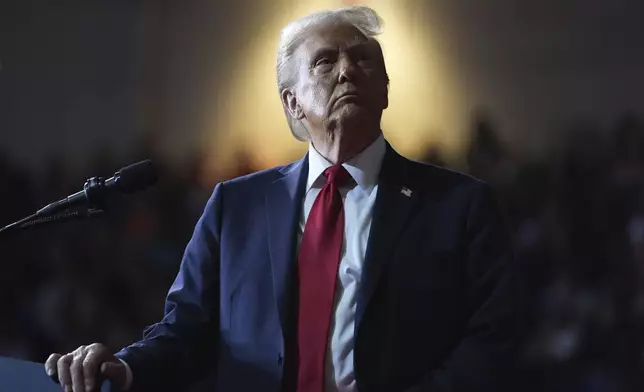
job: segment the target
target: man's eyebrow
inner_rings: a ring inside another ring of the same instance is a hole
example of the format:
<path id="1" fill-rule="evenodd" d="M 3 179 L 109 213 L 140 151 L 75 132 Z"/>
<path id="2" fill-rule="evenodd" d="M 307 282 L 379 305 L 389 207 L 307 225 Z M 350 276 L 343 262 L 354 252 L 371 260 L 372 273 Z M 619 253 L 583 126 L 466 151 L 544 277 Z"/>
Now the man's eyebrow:
<path id="1" fill-rule="evenodd" d="M 322 55 L 326 55 L 335 53 L 337 52 L 337 48 L 330 46 L 321 46 L 312 51 L 311 56 L 312 60 Z"/>
<path id="2" fill-rule="evenodd" d="M 327 55 L 337 53 L 337 47 L 333 46 L 321 46 L 314 49 L 311 53 L 312 60 L 322 55 Z M 346 50 L 360 50 L 365 49 L 370 47 L 370 42 L 366 41 L 359 41 L 350 43 L 346 46 Z"/>
<path id="3" fill-rule="evenodd" d="M 372 46 L 370 42 L 357 42 L 347 47 L 347 51 L 354 52 L 363 52 L 371 50 Z"/>

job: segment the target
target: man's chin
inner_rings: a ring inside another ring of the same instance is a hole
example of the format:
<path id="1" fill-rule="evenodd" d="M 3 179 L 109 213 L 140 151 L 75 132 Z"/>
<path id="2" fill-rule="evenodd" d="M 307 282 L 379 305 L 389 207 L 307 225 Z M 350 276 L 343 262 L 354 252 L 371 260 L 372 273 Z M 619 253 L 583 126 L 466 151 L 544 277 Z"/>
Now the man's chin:
<path id="1" fill-rule="evenodd" d="M 340 115 L 336 117 L 337 119 L 336 123 L 344 128 L 363 127 L 374 122 L 370 119 L 374 116 L 362 107 L 358 107 L 352 108 L 346 108 L 347 110 L 340 113 Z"/>
<path id="2" fill-rule="evenodd" d="M 357 102 L 350 101 L 342 103 L 336 110 L 337 116 L 341 121 L 359 119 L 368 116 L 368 112 L 365 107 Z"/>

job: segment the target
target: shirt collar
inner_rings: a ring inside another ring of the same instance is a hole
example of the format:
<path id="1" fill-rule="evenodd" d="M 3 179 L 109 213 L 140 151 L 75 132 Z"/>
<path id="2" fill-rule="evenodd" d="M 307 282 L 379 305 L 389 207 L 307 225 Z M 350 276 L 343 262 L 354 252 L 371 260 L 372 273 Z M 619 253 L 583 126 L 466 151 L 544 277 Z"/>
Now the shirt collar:
<path id="1" fill-rule="evenodd" d="M 370 145 L 357 155 L 348 161 L 342 164 L 360 188 L 369 194 L 377 183 L 378 177 L 383 159 L 386 151 L 386 144 L 382 132 L 377 139 Z M 309 147 L 308 161 L 309 167 L 306 192 L 314 186 L 325 170 L 332 165 L 329 161 L 320 154 L 310 142 Z"/>

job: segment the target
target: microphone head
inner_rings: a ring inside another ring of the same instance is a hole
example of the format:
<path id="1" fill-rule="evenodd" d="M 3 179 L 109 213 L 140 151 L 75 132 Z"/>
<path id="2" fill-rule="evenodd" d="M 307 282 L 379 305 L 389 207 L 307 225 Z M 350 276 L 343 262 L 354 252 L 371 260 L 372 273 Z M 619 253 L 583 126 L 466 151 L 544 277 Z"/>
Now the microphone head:
<path id="1" fill-rule="evenodd" d="M 124 193 L 132 193 L 144 190 L 148 187 L 154 185 L 158 179 L 158 170 L 149 159 L 123 167 L 115 173 L 114 178 L 116 179 L 115 184 L 120 191 Z"/>

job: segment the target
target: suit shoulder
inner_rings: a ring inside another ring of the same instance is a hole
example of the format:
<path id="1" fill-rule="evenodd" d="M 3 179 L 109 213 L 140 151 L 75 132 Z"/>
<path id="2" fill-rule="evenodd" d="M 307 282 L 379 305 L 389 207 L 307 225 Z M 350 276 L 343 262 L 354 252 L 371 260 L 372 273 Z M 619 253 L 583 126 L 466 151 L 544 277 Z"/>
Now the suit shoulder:
<path id="1" fill-rule="evenodd" d="M 484 181 L 469 174 L 455 170 L 438 166 L 433 164 L 407 160 L 408 162 L 410 175 L 414 180 L 423 185 L 423 188 L 428 187 L 435 189 L 438 187 L 445 190 L 462 189 L 467 189 L 471 190 L 489 188 L 489 185 Z"/>
<path id="2" fill-rule="evenodd" d="M 277 180 L 297 167 L 301 162 L 301 160 L 284 165 L 282 165 L 259 171 L 251 173 L 224 181 L 221 184 L 227 189 L 231 189 L 242 190 L 250 187 L 255 190 L 259 189 L 263 186 L 266 186 Z"/>

